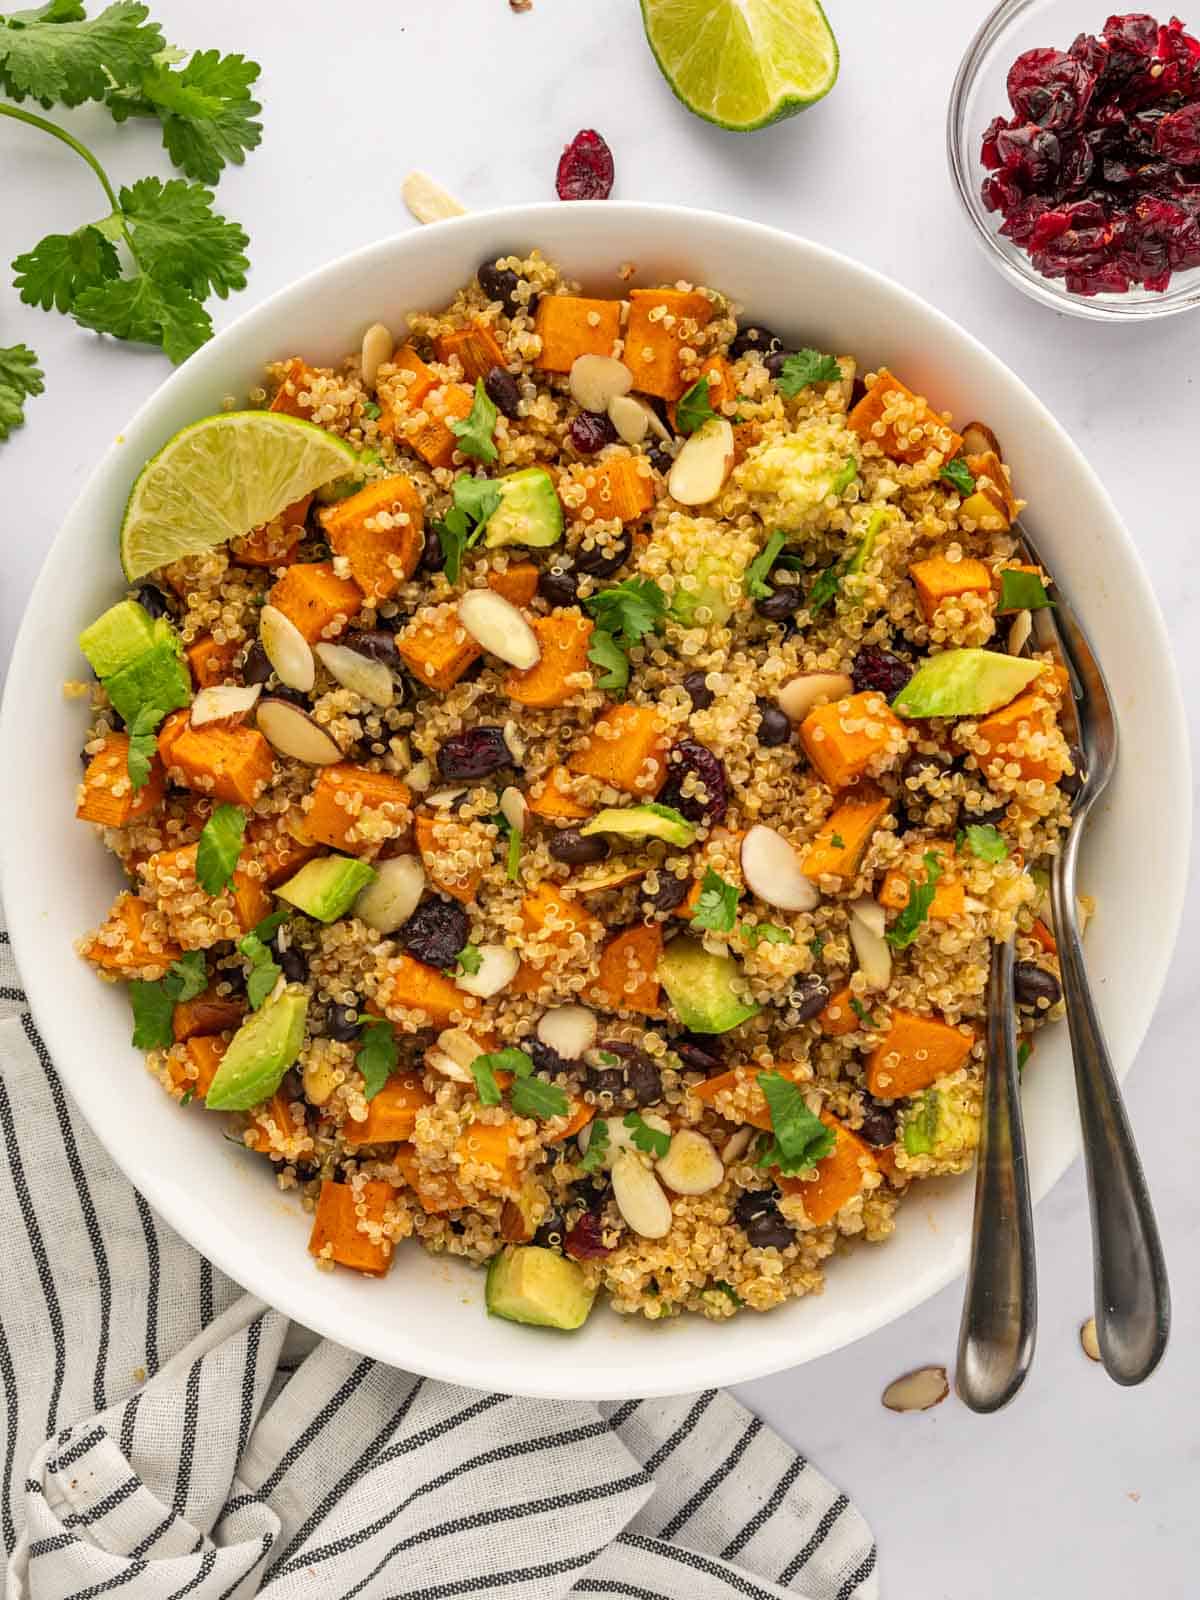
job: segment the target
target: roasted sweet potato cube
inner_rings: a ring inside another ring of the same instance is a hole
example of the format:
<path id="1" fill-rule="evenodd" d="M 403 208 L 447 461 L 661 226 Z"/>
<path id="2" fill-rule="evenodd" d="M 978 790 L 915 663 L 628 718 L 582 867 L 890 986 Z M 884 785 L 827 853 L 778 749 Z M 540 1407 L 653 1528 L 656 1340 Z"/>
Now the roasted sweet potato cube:
<path id="1" fill-rule="evenodd" d="M 495 569 L 488 573 L 487 586 L 520 608 L 528 605 L 536 595 L 539 578 L 539 570 L 532 562 L 512 563 L 503 570 Z"/>
<path id="2" fill-rule="evenodd" d="M 399 1010 L 404 1012 L 423 1013 L 426 1025 L 444 1028 L 457 1018 L 466 1018 L 478 1014 L 480 1006 L 479 1000 L 461 990 L 440 971 L 406 955 L 399 955 L 388 960 L 386 976 L 377 991 L 377 1002 L 384 1011 Z"/>
<path id="3" fill-rule="evenodd" d="M 875 691 L 863 691 L 815 708 L 800 725 L 800 737 L 812 766 L 834 791 L 846 788 L 864 775 L 873 763 L 883 762 L 892 749 L 898 754 L 904 743 L 904 726 L 891 711 L 883 697 Z"/>
<path id="4" fill-rule="evenodd" d="M 877 1163 L 869 1146 L 855 1134 L 830 1115 L 822 1111 L 821 1120 L 835 1132 L 836 1142 L 829 1155 L 816 1164 L 816 1178 L 776 1175 L 776 1182 L 785 1196 L 801 1196 L 807 1217 L 812 1224 L 819 1226 L 829 1222 L 844 1205 L 861 1192 L 867 1174 L 877 1170 Z"/>
<path id="5" fill-rule="evenodd" d="M 438 377 L 410 345 L 405 345 L 393 353 L 390 365 L 393 371 L 379 377 L 377 391 L 381 414 L 377 422 L 380 433 L 387 437 L 397 438 L 401 430 L 403 419 L 420 407 L 425 398 L 438 384 Z"/>
<path id="6" fill-rule="evenodd" d="M 1016 765 L 1023 780 L 1040 779 L 1049 784 L 1055 783 L 1064 769 L 1065 752 L 1061 739 L 1055 736 L 1057 726 L 1054 710 L 1037 687 L 979 721 L 970 744 L 985 775 L 990 778 L 1001 776 L 1010 764 Z"/>
<path id="7" fill-rule="evenodd" d="M 241 647 L 239 643 L 232 641 L 218 642 L 209 634 L 204 634 L 185 647 L 185 655 L 196 690 L 220 684 L 233 676 L 233 665 Z"/>
<path id="8" fill-rule="evenodd" d="M 544 881 L 522 901 L 522 916 L 527 931 L 537 931 L 547 941 L 558 944 L 564 943 L 574 931 L 579 930 L 589 937 L 595 937 L 601 930 L 601 924 L 584 909 L 565 897 L 550 883 Z"/>
<path id="9" fill-rule="evenodd" d="M 588 651 L 594 623 L 577 611 L 569 611 L 564 614 L 537 618 L 531 624 L 541 650 L 540 660 L 529 670 L 512 670 L 504 681 L 503 692 L 520 705 L 541 709 L 561 706 L 590 685 L 590 677 L 582 683 L 575 681 L 580 675 L 589 673 Z"/>
<path id="10" fill-rule="evenodd" d="M 530 810 L 537 816 L 550 820 L 581 820 L 591 815 L 590 808 L 577 800 L 569 793 L 571 774 L 565 766 L 557 765 L 534 785 L 525 797 Z"/>
<path id="11" fill-rule="evenodd" d="M 269 592 L 269 602 L 288 617 L 309 643 L 332 639 L 362 607 L 363 593 L 355 582 L 337 576 L 331 563 L 298 563 L 291 566 Z"/>
<path id="12" fill-rule="evenodd" d="M 395 1152 L 394 1159 L 408 1185 L 413 1191 L 423 1210 L 430 1214 L 439 1214 L 463 1208 L 465 1201 L 451 1175 L 445 1172 L 432 1172 L 420 1165 L 412 1145 L 400 1145 Z"/>
<path id="13" fill-rule="evenodd" d="M 573 468 L 566 478 L 566 483 L 581 483 L 586 491 L 582 507 L 567 506 L 567 515 L 578 519 L 586 508 L 597 519 L 619 519 L 624 523 L 641 519 L 652 509 L 655 499 L 654 477 L 645 456 L 625 456 Z"/>
<path id="14" fill-rule="evenodd" d="M 244 855 L 258 862 L 263 871 L 263 883 L 270 888 L 284 882 L 319 852 L 319 846 L 308 832 L 303 813 L 296 811 L 285 817 L 274 816 L 252 819 L 247 827 Z"/>
<path id="15" fill-rule="evenodd" d="M 886 1035 L 867 1057 L 866 1078 L 868 1090 L 876 1098 L 895 1099 L 908 1097 L 962 1066 L 971 1055 L 975 1035 L 945 1022 L 942 1018 L 895 1009 Z"/>
<path id="16" fill-rule="evenodd" d="M 562 1143 L 577 1134 L 592 1121 L 597 1108 L 582 1100 L 572 1099 L 570 1103 L 568 1119 L 564 1127 L 557 1132 L 546 1132 L 545 1139 L 547 1143 Z"/>
<path id="17" fill-rule="evenodd" d="M 107 735 L 102 749 L 91 757 L 82 781 L 82 793 L 76 808 L 77 818 L 109 827 L 124 827 L 152 813 L 162 801 L 165 789 L 165 777 L 161 760 L 156 755 L 151 762 L 149 780 L 140 788 L 134 791 L 128 772 L 129 735 L 122 732 Z"/>
<path id="18" fill-rule="evenodd" d="M 857 874 L 873 834 L 891 807 L 891 799 L 872 784 L 863 782 L 842 796 L 807 852 L 802 869 L 806 876 L 815 879 L 828 875 L 851 878 Z"/>
<path id="19" fill-rule="evenodd" d="M 482 868 L 472 868 L 464 878 L 451 876 L 440 859 L 444 851 L 453 847 L 455 830 L 461 825 L 420 812 L 415 815 L 413 826 L 414 839 L 430 880 L 437 889 L 464 904 L 471 904 L 475 899 L 482 877 Z"/>
<path id="20" fill-rule="evenodd" d="M 727 359 L 720 355 L 712 355 L 702 363 L 696 376 L 707 378 L 709 385 L 709 403 L 712 409 L 719 414 L 721 405 L 732 398 L 734 393 L 732 369 Z M 677 402 L 671 402 L 667 407 L 667 416 L 672 427 L 677 430 Z"/>
<path id="21" fill-rule="evenodd" d="M 401 427 L 401 438 L 431 467 L 449 467 L 459 441 L 450 426 L 450 422 L 464 420 L 472 410 L 473 397 L 471 392 L 460 384 L 447 384 L 429 394 L 422 403 L 420 412 Z"/>
<path id="22" fill-rule="evenodd" d="M 630 794 L 650 798 L 660 789 L 666 777 L 666 755 L 668 744 L 661 719 L 653 708 L 619 704 L 608 709 L 594 722 L 586 744 L 573 752 L 568 763 L 572 772 L 593 776 L 605 783 Z"/>
<path id="23" fill-rule="evenodd" d="M 274 768 L 271 748 L 261 733 L 247 726 L 229 727 L 211 724 L 195 729 L 189 723 L 183 726 L 164 726 L 159 735 L 159 749 L 169 773 L 175 775 L 185 787 L 219 801 L 248 806 L 253 804 L 270 780 Z"/>
<path id="24" fill-rule="evenodd" d="M 656 971 L 663 948 L 662 930 L 658 924 L 639 924 L 620 932 L 607 942 L 600 958 L 598 979 L 591 992 L 595 1003 L 614 1011 L 630 1011 L 649 1016 L 657 1014 L 660 1000 L 660 986 Z"/>
<path id="25" fill-rule="evenodd" d="M 104 970 L 121 976 L 154 979 L 163 976 L 171 964 L 181 956 L 182 951 L 169 937 L 165 919 L 158 910 L 132 894 L 124 891 L 115 901 L 108 917 L 84 947 L 83 953 L 87 959 Z"/>
<path id="26" fill-rule="evenodd" d="M 177 1068 L 173 1059 L 168 1059 L 172 1080 L 185 1094 L 190 1090 L 195 1099 L 205 1098 L 228 1045 L 226 1038 L 213 1035 L 199 1035 L 187 1038 L 185 1045 L 186 1065 Z"/>
<path id="27" fill-rule="evenodd" d="M 396 638 L 397 648 L 406 665 L 418 683 L 441 692 L 449 690 L 482 654 L 481 648 L 462 626 L 455 605 L 442 605 L 425 609 L 415 614 L 408 627 Z"/>
<path id="28" fill-rule="evenodd" d="M 932 622 L 940 605 L 948 599 L 968 594 L 988 596 L 992 593 L 991 573 L 983 563 L 972 558 L 964 558 L 954 563 L 939 555 L 911 564 L 909 574 L 916 589 L 921 609 L 927 622 Z"/>
<path id="29" fill-rule="evenodd" d="M 347 559 L 354 581 L 367 597 L 379 600 L 390 598 L 415 571 L 423 549 L 423 508 L 420 494 L 409 477 L 399 474 L 366 485 L 363 489 L 321 512 L 321 522 L 334 553 Z"/>
<path id="30" fill-rule="evenodd" d="M 438 336 L 433 343 L 439 362 L 448 363 L 453 356 L 458 358 L 466 378 L 471 382 L 485 378 L 493 367 L 506 367 L 506 358 L 489 325 L 477 318 L 467 327 Z"/>
<path id="31" fill-rule="evenodd" d="M 847 984 L 834 993 L 817 1019 L 822 1031 L 832 1037 L 839 1037 L 853 1032 L 868 1025 L 859 1017 L 854 1008 L 854 995 Z"/>
<path id="32" fill-rule="evenodd" d="M 520 1189 L 523 1168 L 514 1149 L 516 1130 L 513 1122 L 507 1119 L 498 1123 L 472 1122 L 460 1133 L 455 1143 L 455 1151 L 461 1162 L 460 1170 L 472 1187 L 499 1194 L 514 1194 Z"/>
<path id="33" fill-rule="evenodd" d="M 354 1185 L 323 1180 L 308 1247 L 310 1254 L 376 1277 L 386 1274 L 393 1259 L 393 1245 L 386 1239 L 376 1243 L 359 1228 L 359 1208 L 364 1221 L 380 1224 L 386 1217 L 394 1192 L 391 1183 L 371 1178 L 363 1183 L 357 1193 Z"/>
<path id="34" fill-rule="evenodd" d="M 272 908 L 271 898 L 262 879 L 239 866 L 234 872 L 231 885 L 224 893 L 231 895 L 239 925 L 243 933 L 248 932 L 267 916 Z M 186 891 L 195 890 L 198 849 L 198 842 L 178 848 L 156 852 L 146 861 L 147 877 L 153 882 L 167 875 Z"/>
<path id="35" fill-rule="evenodd" d="M 366 1120 L 360 1122 L 348 1117 L 341 1128 L 346 1145 L 390 1143 L 411 1140 L 418 1110 L 432 1103 L 432 1096 L 426 1092 L 419 1073 L 394 1073 L 368 1103 Z"/>
<path id="36" fill-rule="evenodd" d="M 173 1009 L 172 1030 L 176 1042 L 188 1041 L 197 1035 L 214 1035 L 238 1027 L 245 1013 L 247 1003 L 244 997 L 236 994 L 220 995 L 213 982 L 204 992 L 190 1000 L 178 1002 Z"/>
<path id="37" fill-rule="evenodd" d="M 575 360 L 585 354 L 611 356 L 620 333 L 621 302 L 564 295 L 542 295 L 535 311 L 535 331 L 542 341 L 541 351 L 534 364 L 538 369 L 549 372 L 569 373 Z"/>
<path id="38" fill-rule="evenodd" d="M 309 494 L 292 503 L 274 520 L 257 528 L 247 535 L 230 541 L 231 558 L 238 564 L 257 567 L 276 567 L 290 564 L 305 533 L 305 521 L 313 496 Z"/>
<path id="39" fill-rule="evenodd" d="M 632 290 L 624 344 L 624 361 L 633 373 L 635 390 L 670 401 L 677 400 L 692 380 L 682 375 L 679 350 L 686 345 L 694 348 L 696 335 L 712 319 L 713 303 L 701 292 L 660 288 Z"/>
<path id="40" fill-rule="evenodd" d="M 383 841 L 401 831 L 408 824 L 411 792 L 398 777 L 349 763 L 337 763 L 321 769 L 311 792 L 312 804 L 303 817 L 307 831 L 316 842 L 353 855 L 372 854 Z"/>
<path id="41" fill-rule="evenodd" d="M 943 460 L 951 459 L 961 450 L 962 438 L 936 415 L 923 398 L 917 395 L 891 373 L 881 370 L 875 383 L 848 414 L 847 425 L 866 442 L 878 444 L 888 456 L 913 464 L 924 460 L 931 449 Z"/>
<path id="42" fill-rule="evenodd" d="M 312 408 L 311 400 L 300 398 L 310 392 L 313 380 L 319 375 L 300 358 L 296 357 L 289 361 L 269 410 L 304 419 L 309 418 Z"/>

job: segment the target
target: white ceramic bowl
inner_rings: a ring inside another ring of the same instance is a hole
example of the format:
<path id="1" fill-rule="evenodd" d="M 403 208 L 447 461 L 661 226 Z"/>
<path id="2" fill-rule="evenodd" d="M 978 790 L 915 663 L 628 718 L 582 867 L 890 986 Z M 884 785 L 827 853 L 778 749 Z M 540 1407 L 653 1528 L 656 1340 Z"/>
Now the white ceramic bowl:
<path id="1" fill-rule="evenodd" d="M 532 206 L 460 218 L 380 243 L 336 262 L 242 317 L 168 380 L 103 459 L 60 531 L 34 592 L 14 654 L 0 726 L 0 865 L 14 948 L 36 1017 L 67 1086 L 108 1150 L 159 1213 L 230 1276 L 308 1326 L 365 1354 L 436 1377 L 536 1396 L 637 1397 L 731 1383 L 810 1361 L 891 1321 L 939 1289 L 964 1266 L 972 1199 L 971 1180 L 918 1186 L 886 1247 L 864 1246 L 831 1263 L 825 1294 L 723 1325 L 687 1317 L 659 1327 L 598 1310 L 583 1331 L 569 1336 L 484 1319 L 481 1272 L 405 1247 L 385 1282 L 316 1271 L 305 1251 L 307 1224 L 296 1203 L 275 1189 L 268 1165 L 221 1138 L 223 1119 L 177 1108 L 148 1075 L 129 1043 L 130 1017 L 123 991 L 101 984 L 72 950 L 73 939 L 100 919 L 119 884 L 116 866 L 72 815 L 84 710 L 62 696 L 61 681 L 84 673 L 75 634 L 123 590 L 115 543 L 123 503 L 139 467 L 173 432 L 256 383 L 266 361 L 299 352 L 319 362 L 336 362 L 377 318 L 398 330 L 408 310 L 440 306 L 485 256 L 537 246 L 597 293 L 619 294 L 618 266 L 632 261 L 642 285 L 686 277 L 718 286 L 790 340 L 857 354 L 868 366 L 884 362 L 960 419 L 982 415 L 1001 438 L 1037 538 L 1092 629 L 1122 720 L 1121 770 L 1087 841 L 1082 882 L 1100 903 L 1087 943 L 1104 1022 L 1119 1069 L 1129 1067 L 1157 1001 L 1181 911 L 1190 824 L 1188 759 L 1181 702 L 1162 621 L 1131 541 L 1094 474 L 1055 421 L 1016 376 L 963 331 L 913 295 L 849 259 L 786 234 L 721 215 L 608 202 Z M 1065 1027 L 1046 1033 L 1027 1077 L 1025 1100 L 1035 1195 L 1044 1195 L 1078 1150 Z"/>

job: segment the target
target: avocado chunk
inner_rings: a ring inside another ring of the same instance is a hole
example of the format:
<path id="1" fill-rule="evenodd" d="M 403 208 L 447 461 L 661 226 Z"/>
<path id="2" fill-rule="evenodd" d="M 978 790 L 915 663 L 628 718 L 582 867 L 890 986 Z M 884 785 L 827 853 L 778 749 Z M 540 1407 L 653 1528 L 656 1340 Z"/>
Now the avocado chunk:
<path id="1" fill-rule="evenodd" d="M 161 620 L 156 626 L 157 639 L 148 649 L 103 681 L 113 706 L 127 723 L 133 723 L 142 712 L 155 710 L 160 720 L 169 711 L 188 705 L 192 698 L 190 673 L 182 658 L 178 637 L 171 628 Z"/>
<path id="2" fill-rule="evenodd" d="M 608 834 L 634 838 L 656 838 L 681 848 L 688 848 L 695 840 L 696 828 L 675 809 L 665 805 L 651 802 L 635 806 L 604 809 L 580 829 L 581 835 Z"/>
<path id="3" fill-rule="evenodd" d="M 340 855 L 331 855 L 308 862 L 286 883 L 273 891 L 281 898 L 317 920 L 328 923 L 334 921 L 348 910 L 360 892 L 377 878 L 375 870 L 364 861 Z"/>
<path id="4" fill-rule="evenodd" d="M 501 496 L 500 504 L 487 521 L 485 543 L 488 548 L 516 545 L 534 548 L 548 547 L 559 541 L 563 532 L 563 514 L 553 481 L 543 468 L 532 467 L 508 475 L 496 481 L 494 486 Z"/>
<path id="5" fill-rule="evenodd" d="M 79 647 L 98 678 L 103 680 L 119 672 L 149 650 L 155 642 L 154 625 L 149 613 L 135 600 L 124 600 L 109 608 L 78 636 Z"/>
<path id="6" fill-rule="evenodd" d="M 289 989 L 248 1017 L 235 1034 L 221 1061 L 205 1098 L 206 1108 L 213 1110 L 245 1110 L 260 1103 L 275 1092 L 288 1068 L 296 1061 L 303 1043 L 307 1001 L 304 991 Z"/>
<path id="7" fill-rule="evenodd" d="M 692 1032 L 714 1034 L 726 1032 L 756 1015 L 762 1007 L 739 997 L 733 986 L 740 976 L 740 969 L 733 956 L 712 954 L 694 938 L 679 936 L 668 945 L 658 964 L 658 977 L 681 1024 Z"/>
<path id="8" fill-rule="evenodd" d="M 522 1324 L 555 1328 L 568 1331 L 577 1329 L 587 1320 L 595 1295 L 595 1288 L 588 1285 L 583 1271 L 577 1263 L 551 1250 L 535 1246 L 508 1247 L 492 1259 L 487 1272 L 485 1299 L 489 1314 Z"/>
<path id="9" fill-rule="evenodd" d="M 739 563 L 719 554 L 704 554 L 696 560 L 693 573 L 698 585 L 693 589 L 676 588 L 671 601 L 670 612 L 673 619 L 685 627 L 701 626 L 722 627 L 733 613 L 743 580 L 743 569 Z M 701 624 L 696 615 L 701 608 L 706 608 L 709 614 Z"/>
<path id="10" fill-rule="evenodd" d="M 962 648 L 943 652 L 930 658 L 913 676 L 892 702 L 893 710 L 908 718 L 976 716 L 989 713 L 1006 705 L 1044 671 L 1043 663 L 976 648 Z"/>

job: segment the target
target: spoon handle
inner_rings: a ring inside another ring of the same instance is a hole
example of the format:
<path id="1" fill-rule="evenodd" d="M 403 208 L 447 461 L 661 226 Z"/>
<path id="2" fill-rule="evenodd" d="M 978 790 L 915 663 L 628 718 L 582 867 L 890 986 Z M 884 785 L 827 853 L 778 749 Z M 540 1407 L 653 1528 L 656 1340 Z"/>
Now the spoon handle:
<path id="1" fill-rule="evenodd" d="M 1011 940 L 993 945 L 988 997 L 988 1029 L 983 1118 L 978 1159 L 971 1249 L 959 1336 L 956 1385 L 961 1398 L 975 1412 L 993 1412 L 1008 1402 L 1022 1385 L 1033 1357 L 1037 1325 L 1036 1269 L 1028 1175 L 1020 1101 L 1013 986 L 1014 951 Z"/>
<path id="2" fill-rule="evenodd" d="M 1171 1313 L 1169 1285 L 1158 1228 L 1136 1146 L 1091 993 L 1081 941 L 1074 888 L 1079 826 L 1070 832 L 1051 874 L 1052 907 L 1072 1050 L 1086 1171 L 1093 1243 L 1095 1319 L 1101 1358 L 1110 1378 L 1123 1385 L 1141 1384 L 1154 1370 L 1166 1349 Z"/>

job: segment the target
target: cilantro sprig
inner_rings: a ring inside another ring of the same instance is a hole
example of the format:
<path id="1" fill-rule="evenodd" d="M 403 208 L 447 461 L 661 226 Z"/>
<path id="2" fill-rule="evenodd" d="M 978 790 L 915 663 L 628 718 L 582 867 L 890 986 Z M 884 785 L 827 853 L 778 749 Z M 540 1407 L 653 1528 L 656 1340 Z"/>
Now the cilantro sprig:
<path id="1" fill-rule="evenodd" d="M 482 956 L 477 946 L 467 943 L 456 957 L 456 964 L 466 975 L 475 975 L 479 972 L 482 962 Z"/>
<path id="2" fill-rule="evenodd" d="M 786 534 L 777 530 L 769 538 L 762 551 L 746 567 L 743 579 L 744 592 L 752 599 L 767 599 L 774 593 L 773 587 L 767 582 L 776 561 L 786 542 Z"/>
<path id="3" fill-rule="evenodd" d="M 498 451 L 493 441 L 493 435 L 498 415 L 498 409 L 487 394 L 481 379 L 477 378 L 471 410 L 465 419 L 450 421 L 449 427 L 458 440 L 458 450 L 489 465 L 497 459 Z"/>
<path id="4" fill-rule="evenodd" d="M 134 1024 L 131 1043 L 141 1049 L 168 1048 L 174 1043 L 173 1016 L 175 1005 L 194 998 L 203 991 L 207 983 L 207 969 L 203 951 L 193 951 L 184 955 L 172 964 L 162 979 L 151 981 L 133 981 L 128 986 Z"/>
<path id="5" fill-rule="evenodd" d="M 127 770 L 132 787 L 136 792 L 149 782 L 153 761 L 157 753 L 157 729 L 166 714 L 155 706 L 142 707 L 128 727 L 129 739 L 126 758 Z"/>
<path id="6" fill-rule="evenodd" d="M 760 1072 L 756 1081 L 767 1102 L 773 1137 L 758 1157 L 757 1166 L 775 1168 L 785 1175 L 792 1175 L 810 1168 L 830 1154 L 836 1141 L 836 1133 L 811 1111 L 797 1086 L 779 1073 Z"/>
<path id="7" fill-rule="evenodd" d="M 920 883 L 914 878 L 909 878 L 909 894 L 907 902 L 894 923 L 885 933 L 884 938 L 895 949 L 906 948 L 914 942 L 921 927 L 927 919 L 936 891 L 936 884 L 942 874 L 940 861 L 934 852 L 928 851 L 924 853 L 925 879 Z"/>
<path id="8" fill-rule="evenodd" d="M 453 505 L 444 518 L 434 524 L 442 549 L 447 580 L 453 585 L 459 581 L 463 559 L 467 550 L 474 547 L 483 535 L 488 521 L 500 504 L 501 496 L 495 483 L 487 479 L 477 479 L 465 472 L 456 478 L 452 487 Z"/>
<path id="9" fill-rule="evenodd" d="M 630 662 L 627 654 L 611 633 L 604 629 L 593 629 L 588 651 L 588 660 L 605 671 L 596 680 L 596 687 L 618 694 L 624 690 L 630 680 Z"/>
<path id="10" fill-rule="evenodd" d="M 940 468 L 939 477 L 950 484 L 962 496 L 966 497 L 974 493 L 976 485 L 975 479 L 963 457 L 955 457 Z"/>
<path id="11" fill-rule="evenodd" d="M 364 1079 L 364 1099 L 369 1102 L 379 1093 L 395 1070 L 399 1057 L 399 1049 L 392 1024 L 384 1019 L 367 1021 L 360 1034 L 356 1045 L 355 1064 Z"/>
<path id="12" fill-rule="evenodd" d="M 997 609 L 1002 612 L 1040 609 L 1054 605 L 1040 576 L 1034 573 L 1008 568 L 1000 572 L 1001 586 Z"/>
<path id="13" fill-rule="evenodd" d="M 595 1119 L 590 1125 L 590 1132 L 586 1151 L 579 1159 L 578 1166 L 585 1172 L 594 1172 L 602 1166 L 610 1145 L 610 1132 L 607 1119 Z"/>
<path id="14" fill-rule="evenodd" d="M 711 387 L 706 374 L 702 376 L 684 392 L 676 404 L 675 424 L 678 432 L 685 435 L 690 435 L 706 422 L 718 416 L 711 403 Z"/>
<path id="15" fill-rule="evenodd" d="M 646 634 L 655 631 L 668 611 L 666 595 L 653 579 L 634 577 L 584 598 L 583 604 L 596 621 L 588 651 L 588 660 L 605 671 L 597 680 L 597 687 L 619 694 L 628 685 L 631 670 L 627 647 L 636 646 Z"/>
<path id="16" fill-rule="evenodd" d="M 211 896 L 219 895 L 231 884 L 241 852 L 247 821 L 246 812 L 233 804 L 222 803 L 216 807 L 204 826 L 199 838 L 196 862 L 196 877 L 202 888 Z"/>
<path id="17" fill-rule="evenodd" d="M 36 356 L 23 343 L 0 349 L 0 441 L 6 439 L 13 430 L 24 423 L 24 402 L 42 393 L 44 389 L 44 373 L 38 364 Z"/>
<path id="18" fill-rule="evenodd" d="M 694 926 L 719 933 L 730 932 L 734 928 L 740 892 L 736 885 L 722 878 L 713 868 L 708 867 L 701 883 L 701 890 L 691 919 Z"/>
<path id="19" fill-rule="evenodd" d="M 285 910 L 280 910 L 263 919 L 237 943 L 239 952 L 251 965 L 247 980 L 247 997 L 252 1010 L 258 1010 L 269 996 L 283 971 L 276 962 L 268 942 L 290 914 Z"/>
<path id="20" fill-rule="evenodd" d="M 748 924 L 742 923 L 739 931 L 752 948 L 757 948 L 760 943 L 775 944 L 789 944 L 794 942 L 794 935 L 790 929 L 770 923 Z"/>
<path id="21" fill-rule="evenodd" d="M 569 1104 L 566 1094 L 561 1088 L 533 1075 L 533 1061 L 526 1052 L 516 1047 L 508 1047 L 499 1051 L 481 1055 L 473 1061 L 470 1068 L 481 1105 L 493 1106 L 501 1104 L 501 1090 L 496 1078 L 496 1072 L 507 1072 L 513 1076 L 508 1092 L 512 1110 L 519 1115 L 541 1120 L 567 1114 Z"/>
<path id="22" fill-rule="evenodd" d="M 965 845 L 976 858 L 988 863 L 997 863 L 1007 858 L 1009 848 L 1001 833 L 993 824 L 972 824 L 956 833 L 956 851 L 961 854 Z"/>
<path id="23" fill-rule="evenodd" d="M 630 1111 L 623 1119 L 623 1124 L 626 1129 L 630 1130 L 633 1144 L 639 1151 L 661 1158 L 667 1154 L 671 1141 L 670 1133 L 653 1127 L 636 1111 Z"/>
<path id="24" fill-rule="evenodd" d="M 812 384 L 835 381 L 841 378 L 841 370 L 836 357 L 806 348 L 786 357 L 776 380 L 778 387 L 786 397 L 793 397 Z"/>

